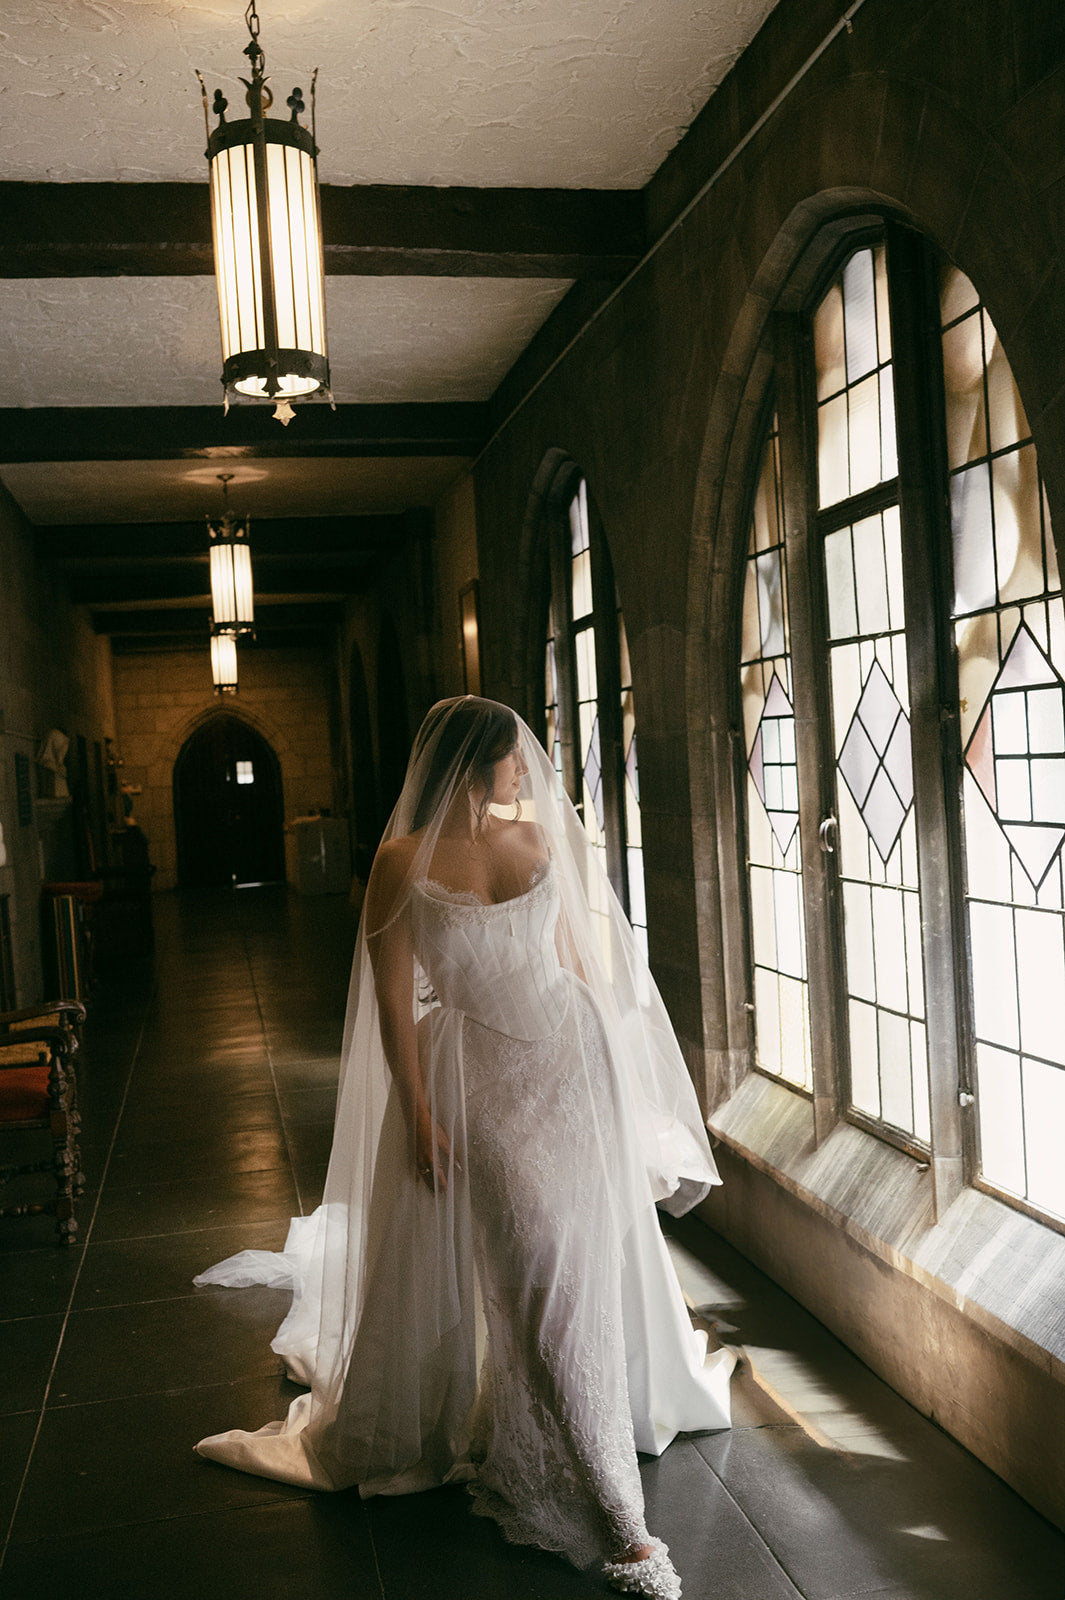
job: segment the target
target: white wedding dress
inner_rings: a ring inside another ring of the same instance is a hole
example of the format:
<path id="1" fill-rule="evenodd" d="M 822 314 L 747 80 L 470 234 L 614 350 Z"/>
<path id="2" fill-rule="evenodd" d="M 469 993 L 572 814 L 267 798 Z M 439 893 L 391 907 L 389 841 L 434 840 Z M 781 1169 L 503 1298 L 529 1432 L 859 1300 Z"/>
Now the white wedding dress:
<path id="1" fill-rule="evenodd" d="M 323 1390 L 322 1371 L 344 1363 L 330 1400 L 301 1396 L 286 1419 L 256 1433 L 230 1432 L 200 1442 L 199 1453 L 242 1469 L 326 1489 L 358 1483 L 363 1494 L 408 1492 L 455 1479 L 468 1481 L 476 1511 L 494 1518 L 508 1538 L 558 1552 L 580 1567 L 647 1541 L 636 1451 L 659 1454 L 677 1432 L 730 1426 L 728 1383 L 734 1357 L 724 1349 L 706 1359 L 705 1340 L 694 1333 L 660 1233 L 634 1106 L 604 1017 L 585 982 L 560 962 L 556 937 L 560 901 L 552 863 L 545 863 L 524 895 L 491 906 L 423 879 L 409 897 L 410 928 L 428 1007 L 418 1029 L 434 1117 L 448 1130 L 452 1144 L 447 1195 L 433 1194 L 413 1176 L 398 1098 L 392 1094 L 381 1127 L 358 1290 L 360 1312 L 348 1335 L 323 1323 L 312 1283 L 331 1247 L 323 1241 L 335 1199 L 295 1225 L 282 1270 L 298 1287 L 297 1302 L 274 1344 L 297 1377 Z M 213 1269 L 197 1282 L 264 1282 L 268 1258 L 251 1252 Z M 342 1096 L 336 1143 L 344 1137 Z M 484 1336 L 477 1340 L 478 1299 Z"/>

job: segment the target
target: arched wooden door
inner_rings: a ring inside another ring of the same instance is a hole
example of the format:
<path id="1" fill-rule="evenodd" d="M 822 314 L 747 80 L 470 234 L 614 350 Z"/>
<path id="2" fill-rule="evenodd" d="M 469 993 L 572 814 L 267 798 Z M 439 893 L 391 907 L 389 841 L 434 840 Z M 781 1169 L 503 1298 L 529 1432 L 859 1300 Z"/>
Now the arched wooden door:
<path id="1" fill-rule="evenodd" d="M 284 880 L 283 804 L 280 768 L 276 755 L 266 740 L 236 716 L 218 715 L 194 732 L 182 748 L 175 763 L 173 785 L 179 883 L 183 887 L 233 886 Z"/>

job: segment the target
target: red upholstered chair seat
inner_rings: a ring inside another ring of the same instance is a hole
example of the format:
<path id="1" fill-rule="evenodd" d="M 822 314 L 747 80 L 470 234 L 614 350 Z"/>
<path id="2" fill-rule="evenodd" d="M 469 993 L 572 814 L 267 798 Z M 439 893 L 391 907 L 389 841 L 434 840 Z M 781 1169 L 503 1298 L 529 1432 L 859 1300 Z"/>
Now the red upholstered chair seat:
<path id="1" fill-rule="evenodd" d="M 59 1000 L 18 1011 L 0 1012 L 0 1136 L 2 1143 L 0 1170 L 0 1217 L 8 1219 L 53 1215 L 59 1240 L 68 1245 L 76 1236 L 75 1202 L 84 1185 L 78 1146 L 77 1084 L 74 1058 L 79 1046 L 78 1031 L 86 1012 L 81 1001 Z M 55 1190 L 37 1197 L 36 1185 L 22 1182 L 49 1173 Z M 53 1149 L 47 1159 L 38 1134 L 46 1129 Z"/>
<path id="2" fill-rule="evenodd" d="M 48 1062 L 37 1065 L 9 1068 L 0 1073 L 0 1124 L 48 1118 L 49 1113 L 48 1085 L 50 1068 Z"/>

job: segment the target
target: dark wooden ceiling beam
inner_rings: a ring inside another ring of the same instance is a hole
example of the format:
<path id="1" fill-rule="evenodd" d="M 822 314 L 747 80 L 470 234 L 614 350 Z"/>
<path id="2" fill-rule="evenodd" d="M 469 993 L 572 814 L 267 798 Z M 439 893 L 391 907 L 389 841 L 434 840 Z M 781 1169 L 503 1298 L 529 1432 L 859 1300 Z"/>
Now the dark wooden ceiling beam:
<path id="1" fill-rule="evenodd" d="M 489 435 L 488 407 L 478 402 L 345 405 L 303 404 L 287 428 L 275 421 L 270 406 L 235 406 L 225 415 L 221 407 L 144 407 L 0 408 L 0 463 L 51 461 L 154 459 L 201 459 L 225 461 L 257 458 L 459 456 L 475 456 Z"/>
<path id="2" fill-rule="evenodd" d="M 205 519 L 187 522 L 43 525 L 34 530 L 37 552 L 71 573 L 119 569 L 181 566 L 207 560 Z M 254 562 L 297 561 L 321 568 L 350 563 L 357 554 L 388 553 L 422 530 L 424 519 L 419 513 L 301 518 L 252 518 L 250 533 Z M 233 505 L 239 512 L 239 501 L 234 490 Z"/>
<path id="3" fill-rule="evenodd" d="M 645 250 L 642 194 L 633 190 L 501 189 L 323 185 L 321 191 L 325 268 L 328 275 L 431 275 L 473 277 L 619 279 L 635 265 Z M 189 276 L 213 274 L 209 194 L 207 183 L 51 183 L 5 182 L 0 183 L 0 277 Z"/>
<path id="4" fill-rule="evenodd" d="M 93 610 L 91 614 L 95 632 L 115 637 L 152 639 L 163 637 L 184 640 L 191 643 L 202 637 L 205 649 L 209 635 L 210 607 L 154 608 L 139 610 Z M 331 626 L 341 615 L 341 603 L 335 602 L 287 602 L 262 606 L 256 613 L 256 632 L 260 642 L 270 636 L 282 636 L 293 630 Z"/>
<path id="5" fill-rule="evenodd" d="M 201 563 L 190 560 L 176 568 L 170 565 L 152 568 L 126 566 L 119 570 L 72 570 L 65 564 L 61 569 L 67 579 L 68 594 L 74 602 L 95 608 L 197 598 L 209 599 L 209 572 L 206 559 Z M 327 594 L 338 597 L 360 592 L 372 567 L 376 570 L 376 560 L 368 555 L 360 561 L 322 567 L 297 560 L 255 561 L 256 604 L 262 595 Z"/>
<path id="6" fill-rule="evenodd" d="M 206 681 L 210 680 L 206 639 L 188 634 L 154 635 L 112 635 L 110 641 L 112 654 L 125 656 L 146 654 L 181 653 L 200 656 L 203 662 Z M 241 653 L 263 649 L 283 648 L 289 650 L 298 648 L 329 652 L 332 648 L 335 623 L 331 618 L 329 628 L 324 628 L 321 623 L 301 628 L 296 626 L 274 635 L 267 634 L 254 640 L 245 638 L 238 647 Z"/>
<path id="7" fill-rule="evenodd" d="M 121 656 L 170 654 L 179 653 L 202 656 L 207 683 L 210 679 L 206 649 L 201 642 L 182 635 L 136 637 L 113 636 L 110 641 L 112 654 Z M 244 651 L 265 648 L 304 649 L 322 652 L 331 649 L 332 634 L 319 626 L 300 629 L 294 628 L 284 634 L 249 643 L 245 641 L 240 648 Z"/>

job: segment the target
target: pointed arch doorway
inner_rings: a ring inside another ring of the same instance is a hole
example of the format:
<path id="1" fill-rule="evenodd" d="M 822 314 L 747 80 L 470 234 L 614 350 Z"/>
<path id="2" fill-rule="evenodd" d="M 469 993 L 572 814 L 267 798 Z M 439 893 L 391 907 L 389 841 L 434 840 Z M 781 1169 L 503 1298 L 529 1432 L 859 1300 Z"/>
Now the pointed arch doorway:
<path id="1" fill-rule="evenodd" d="M 179 886 L 184 887 L 216 887 L 284 881 L 283 803 L 280 764 L 268 741 L 238 717 L 223 714 L 212 718 L 189 736 L 178 755 L 174 769 L 173 792 Z"/>

